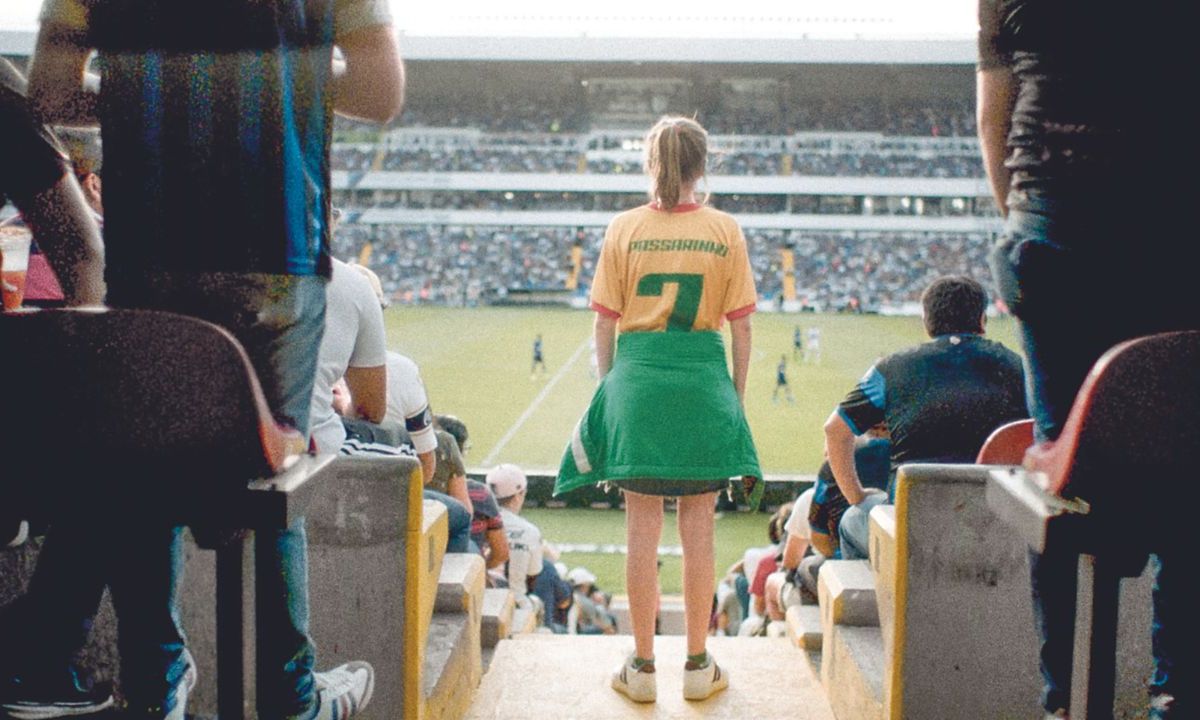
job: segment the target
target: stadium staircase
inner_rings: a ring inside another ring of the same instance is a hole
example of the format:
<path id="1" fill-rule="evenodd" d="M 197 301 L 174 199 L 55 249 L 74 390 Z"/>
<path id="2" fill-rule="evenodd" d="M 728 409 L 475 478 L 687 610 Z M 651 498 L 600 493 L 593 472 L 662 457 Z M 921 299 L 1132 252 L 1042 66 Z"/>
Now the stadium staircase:
<path id="1" fill-rule="evenodd" d="M 610 690 L 609 676 L 632 648 L 631 636 L 550 635 L 537 633 L 522 635 L 500 642 L 466 717 L 472 720 L 523 720 L 534 717 L 600 720 L 634 718 L 726 718 L 730 719 L 787 717 L 796 720 L 834 720 L 823 690 L 804 653 L 798 652 L 786 638 L 757 638 L 723 637 L 710 639 L 709 648 L 730 673 L 730 688 L 702 702 L 688 702 L 682 698 L 682 666 L 686 648 L 683 636 L 661 636 L 656 640 L 658 699 L 654 704 L 637 704 Z"/>

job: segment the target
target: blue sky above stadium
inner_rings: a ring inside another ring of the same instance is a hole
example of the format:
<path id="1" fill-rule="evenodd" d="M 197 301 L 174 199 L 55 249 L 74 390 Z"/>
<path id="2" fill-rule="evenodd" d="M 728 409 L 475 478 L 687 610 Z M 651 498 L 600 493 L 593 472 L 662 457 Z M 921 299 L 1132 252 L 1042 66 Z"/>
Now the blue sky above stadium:
<path id="1" fill-rule="evenodd" d="M 404 0 L 390 0 L 402 35 L 432 37 L 622 37 L 832 39 L 968 39 L 975 30 L 974 3 L 963 0 L 742 0 L 733 7 L 727 3 L 697 3 L 684 6 L 650 6 L 643 0 L 606 0 L 602 7 L 551 0 L 522 0 L 504 5 L 478 0 L 440 0 L 436 3 L 416 3 Z M 0 31 L 35 31 L 40 0 L 3 0 L 0 4 Z"/>

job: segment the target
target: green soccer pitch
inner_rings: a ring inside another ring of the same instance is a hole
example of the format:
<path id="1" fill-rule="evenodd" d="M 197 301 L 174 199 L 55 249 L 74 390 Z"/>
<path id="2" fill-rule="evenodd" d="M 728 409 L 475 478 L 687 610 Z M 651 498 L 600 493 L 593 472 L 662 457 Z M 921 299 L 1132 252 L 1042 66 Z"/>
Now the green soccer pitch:
<path id="1" fill-rule="evenodd" d="M 575 423 L 585 409 L 596 383 L 591 374 L 589 342 L 593 312 L 569 309 L 392 307 L 385 312 L 390 347 L 413 358 L 419 364 L 434 412 L 458 415 L 470 429 L 470 449 L 465 458 L 470 468 L 484 468 L 500 462 L 513 462 L 527 469 L 554 471 Z M 746 399 L 747 414 L 764 472 L 769 475 L 813 475 L 822 463 L 823 423 L 838 402 L 879 357 L 927 339 L 919 318 L 828 314 L 763 313 L 753 315 L 753 349 Z M 792 336 L 794 326 L 821 328 L 821 358 L 807 363 L 793 357 Z M 989 320 L 988 335 L 1019 352 L 1013 321 L 1002 318 Z M 782 395 L 773 403 L 776 369 L 782 355 L 787 357 L 787 377 L 796 402 L 790 405 Z M 531 376 L 533 340 L 542 334 L 546 369 Z"/>
<path id="2" fill-rule="evenodd" d="M 413 358 L 419 364 L 434 412 L 460 415 L 470 430 L 470 446 L 465 458 L 470 469 L 484 469 L 500 462 L 513 462 L 528 470 L 555 471 L 569 435 L 591 397 L 596 382 L 590 373 L 589 342 L 593 312 L 569 309 L 392 307 L 385 312 L 390 347 Z M 764 471 L 768 475 L 814 475 L 822 462 L 823 421 L 877 358 L 926 339 L 919 317 L 758 313 L 753 316 L 753 350 L 745 405 Z M 624 545 L 624 514 L 615 510 L 529 508 L 524 514 L 540 527 L 546 540 L 559 545 Z M 748 547 L 766 545 L 768 514 L 726 513 L 716 521 L 715 568 L 718 580 Z M 624 556 L 610 548 L 564 553 L 561 560 L 570 567 L 584 565 L 597 575 L 600 588 L 619 594 L 624 592 Z M 821 361 L 793 360 L 792 335 L 794 326 L 821 328 Z M 668 595 L 682 592 L 680 557 L 662 552 L 661 588 Z M 787 356 L 787 374 L 796 403 L 771 402 L 779 357 Z M 1007 319 L 991 319 L 988 326 L 989 336 L 1018 351 L 1014 323 Z M 531 376 L 533 340 L 541 333 L 547 370 Z M 660 549 L 679 545 L 673 513 L 667 514 Z"/>

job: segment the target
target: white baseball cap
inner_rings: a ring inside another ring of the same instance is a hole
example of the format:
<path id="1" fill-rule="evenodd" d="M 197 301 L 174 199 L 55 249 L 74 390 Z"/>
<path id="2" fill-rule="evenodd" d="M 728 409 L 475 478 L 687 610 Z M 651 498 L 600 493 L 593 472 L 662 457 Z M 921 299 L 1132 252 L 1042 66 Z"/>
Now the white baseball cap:
<path id="1" fill-rule="evenodd" d="M 525 474 L 516 464 L 504 463 L 493 468 L 486 474 L 486 483 L 492 490 L 498 500 L 503 500 L 518 494 L 527 487 L 527 479 Z"/>
<path id="2" fill-rule="evenodd" d="M 595 575 L 585 568 L 581 566 L 573 569 L 568 573 L 567 578 L 568 582 L 573 586 L 585 584 L 595 584 L 597 579 Z"/>

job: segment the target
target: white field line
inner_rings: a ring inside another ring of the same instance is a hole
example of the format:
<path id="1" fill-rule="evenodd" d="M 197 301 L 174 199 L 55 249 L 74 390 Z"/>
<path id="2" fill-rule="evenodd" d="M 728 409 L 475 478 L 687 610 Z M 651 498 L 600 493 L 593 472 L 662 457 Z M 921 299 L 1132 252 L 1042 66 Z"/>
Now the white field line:
<path id="1" fill-rule="evenodd" d="M 557 383 L 588 348 L 588 344 L 585 339 L 568 360 L 551 378 L 530 404 L 500 439 L 481 463 L 486 468 L 491 468 L 500 454 L 524 424 L 535 412 Z"/>
<path id="2" fill-rule="evenodd" d="M 627 554 L 627 544 L 565 543 L 554 543 L 555 548 L 560 552 L 565 553 L 612 554 Z M 682 546 L 678 545 L 660 545 L 656 553 L 661 556 L 667 556 L 682 557 L 683 553 Z"/>

